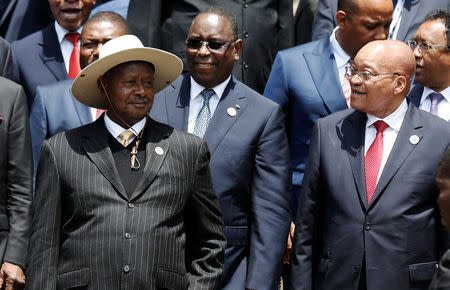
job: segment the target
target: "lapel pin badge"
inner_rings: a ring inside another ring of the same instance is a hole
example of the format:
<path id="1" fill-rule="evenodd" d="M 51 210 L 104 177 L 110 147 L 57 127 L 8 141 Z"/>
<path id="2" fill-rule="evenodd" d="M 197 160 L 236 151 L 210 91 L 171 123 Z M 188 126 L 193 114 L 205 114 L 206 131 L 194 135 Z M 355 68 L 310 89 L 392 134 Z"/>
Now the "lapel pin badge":
<path id="1" fill-rule="evenodd" d="M 164 151 L 161 147 L 157 146 L 159 147 L 155 147 L 155 153 L 160 156 L 162 156 L 164 153 Z"/>
<path id="2" fill-rule="evenodd" d="M 236 116 L 237 112 L 235 108 L 231 107 L 230 106 L 227 110 L 228 115 L 231 117 L 232 117 Z"/>
<path id="3" fill-rule="evenodd" d="M 234 106 L 238 109 L 240 109 L 241 108 L 239 104 L 237 104 Z"/>
<path id="4" fill-rule="evenodd" d="M 419 144 L 417 143 L 421 140 L 420 139 L 417 135 L 412 135 L 411 137 L 410 135 L 409 142 L 413 145 Z"/>

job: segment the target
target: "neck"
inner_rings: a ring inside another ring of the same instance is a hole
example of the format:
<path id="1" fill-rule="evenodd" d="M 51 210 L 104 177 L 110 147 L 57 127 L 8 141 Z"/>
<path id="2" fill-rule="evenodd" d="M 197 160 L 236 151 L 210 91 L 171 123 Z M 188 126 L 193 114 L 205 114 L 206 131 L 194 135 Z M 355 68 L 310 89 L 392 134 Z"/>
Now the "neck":
<path id="1" fill-rule="evenodd" d="M 344 44 L 346 44 L 345 38 L 343 35 L 342 31 L 338 28 L 336 31 L 335 36 L 336 39 L 339 44 L 344 51 L 353 59 L 356 53 Z"/>

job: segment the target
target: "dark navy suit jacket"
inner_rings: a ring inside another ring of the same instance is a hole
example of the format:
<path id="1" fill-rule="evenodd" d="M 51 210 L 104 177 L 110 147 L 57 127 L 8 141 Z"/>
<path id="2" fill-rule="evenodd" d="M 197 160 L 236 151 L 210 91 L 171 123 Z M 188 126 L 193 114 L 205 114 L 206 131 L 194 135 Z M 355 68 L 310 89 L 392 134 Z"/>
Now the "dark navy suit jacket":
<path id="1" fill-rule="evenodd" d="M 288 146 L 280 107 L 232 77 L 226 88 L 214 113 L 204 136 L 211 153 L 210 164 L 214 187 L 218 196 L 224 220 L 227 245 L 222 288 L 227 289 L 274 289 L 278 280 L 290 222 L 290 178 Z M 190 95 L 190 74 L 184 74 L 168 87 L 156 95 L 151 113 L 152 118 L 182 130 L 187 130 Z M 229 110 L 235 110 L 237 115 L 229 114 Z"/>
<path id="2" fill-rule="evenodd" d="M 30 107 L 35 95 L 37 86 L 51 83 L 63 80 L 68 78 L 68 76 L 54 26 L 54 22 L 47 27 L 11 44 L 13 56 L 14 70 L 14 80 L 23 86 L 27 95 L 28 103 Z"/>
<path id="3" fill-rule="evenodd" d="M 423 85 L 419 84 L 416 84 L 411 90 L 408 95 L 408 99 L 417 107 L 419 107 L 424 88 Z"/>
<path id="4" fill-rule="evenodd" d="M 284 115 L 289 141 L 292 166 L 294 191 L 295 195 L 294 202 L 294 211 L 296 207 L 296 198 L 303 180 L 310 138 L 316 120 L 337 111 L 347 108 L 339 78 L 337 68 L 328 35 L 320 40 L 284 50 L 278 53 L 274 63 L 264 92 L 265 96 L 281 105 Z"/>
<path id="5" fill-rule="evenodd" d="M 299 201 L 291 263 L 292 269 L 287 289 L 357 289 L 363 269 L 367 280 L 367 290 L 391 289 L 400 290 L 426 290 L 440 258 L 447 248 L 447 234 L 440 222 L 439 210 L 436 201 L 438 192 L 435 181 L 436 170 L 442 154 L 450 145 L 450 125 L 443 120 L 419 109 L 410 104 L 392 149 L 380 177 L 371 202 L 367 202 L 364 168 L 364 149 L 366 114 L 352 109 L 338 112 L 317 122 L 312 135 L 307 168 Z"/>
<path id="6" fill-rule="evenodd" d="M 36 170 L 42 143 L 42 142 L 52 136 L 60 132 L 78 127 L 89 123 L 93 121 L 90 108 L 78 102 L 72 95 L 70 90 L 73 80 L 65 80 L 63 81 L 38 87 L 37 91 L 30 113 L 30 124 L 32 141 L 34 166 Z"/>

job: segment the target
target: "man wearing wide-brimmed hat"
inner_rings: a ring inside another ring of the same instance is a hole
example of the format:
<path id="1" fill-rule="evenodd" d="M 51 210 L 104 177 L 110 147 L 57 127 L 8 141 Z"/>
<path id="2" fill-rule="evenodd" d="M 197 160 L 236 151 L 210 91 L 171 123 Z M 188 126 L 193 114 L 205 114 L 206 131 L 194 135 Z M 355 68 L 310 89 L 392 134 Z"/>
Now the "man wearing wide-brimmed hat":
<path id="1" fill-rule="evenodd" d="M 144 47 L 135 36 L 126 35 L 108 41 L 100 50 L 99 59 L 82 70 L 73 83 L 72 92 L 79 101 L 88 106 L 108 110 L 98 120 L 85 126 L 58 134 L 43 143 L 37 174 L 30 262 L 27 273 L 27 289 L 171 289 L 214 289 L 218 285 L 222 271 L 225 240 L 223 233 L 223 224 L 211 180 L 209 168 L 209 153 L 205 142 L 195 136 L 184 133 L 150 119 L 147 112 L 151 109 L 154 94 L 165 87 L 178 77 L 182 70 L 182 63 L 176 56 L 161 50 Z"/>

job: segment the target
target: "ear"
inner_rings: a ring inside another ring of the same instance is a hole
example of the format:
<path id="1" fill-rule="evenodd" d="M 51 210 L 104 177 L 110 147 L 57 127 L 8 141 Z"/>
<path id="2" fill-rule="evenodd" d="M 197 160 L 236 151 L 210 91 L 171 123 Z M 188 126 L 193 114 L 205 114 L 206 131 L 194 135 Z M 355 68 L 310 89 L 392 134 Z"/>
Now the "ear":
<path id="1" fill-rule="evenodd" d="M 345 29 L 347 24 L 348 24 L 349 17 L 348 16 L 344 11 L 340 10 L 336 12 L 336 19 L 337 23 L 340 28 L 341 29 Z"/>
<path id="2" fill-rule="evenodd" d="M 243 43 L 242 39 L 239 39 L 234 42 L 234 60 L 239 62 L 241 51 L 242 53 Z"/>
<path id="3" fill-rule="evenodd" d="M 394 95 L 398 95 L 402 94 L 404 90 L 406 90 L 408 83 L 408 82 L 405 76 L 397 76 L 395 80 L 394 88 L 393 91 Z M 409 91 L 408 89 L 407 91 Z"/>

